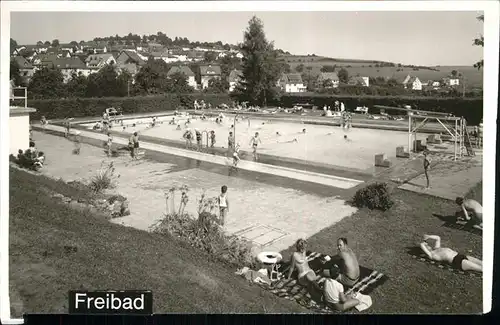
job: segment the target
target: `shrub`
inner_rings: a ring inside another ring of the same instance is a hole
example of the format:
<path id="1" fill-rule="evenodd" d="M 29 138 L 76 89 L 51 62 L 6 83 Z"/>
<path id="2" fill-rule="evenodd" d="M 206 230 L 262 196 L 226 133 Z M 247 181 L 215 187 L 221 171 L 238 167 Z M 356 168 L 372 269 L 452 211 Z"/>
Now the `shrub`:
<path id="1" fill-rule="evenodd" d="M 384 211 L 388 210 L 392 207 L 394 203 L 390 195 L 389 189 L 387 183 L 373 183 L 363 188 L 358 190 L 355 194 L 352 200 L 353 205 L 359 208 L 367 207 L 370 209 L 378 209 Z"/>
<path id="2" fill-rule="evenodd" d="M 181 203 L 178 210 L 173 205 L 173 212 L 167 213 L 161 221 L 153 229 L 154 232 L 162 234 L 169 234 L 180 238 L 193 246 L 206 252 L 216 259 L 239 266 L 253 266 L 254 260 L 251 253 L 252 246 L 250 242 L 241 239 L 235 236 L 227 235 L 222 230 L 219 225 L 219 217 L 214 213 L 217 209 L 216 203 L 216 198 L 208 198 L 203 194 L 198 202 L 198 218 L 193 217 L 188 214 L 183 212 L 182 206 L 185 205 L 187 194 L 186 186 L 180 200 Z M 171 189 L 167 194 L 167 202 L 175 193 L 176 189 Z"/>
<path id="3" fill-rule="evenodd" d="M 111 162 L 104 168 L 104 162 L 101 163 L 101 168 L 98 173 L 98 174 L 91 178 L 90 185 L 89 185 L 93 192 L 97 193 L 101 193 L 104 189 L 110 189 L 115 187 L 116 178 L 119 178 L 119 175 L 115 175 L 115 168 L 113 162 Z"/>

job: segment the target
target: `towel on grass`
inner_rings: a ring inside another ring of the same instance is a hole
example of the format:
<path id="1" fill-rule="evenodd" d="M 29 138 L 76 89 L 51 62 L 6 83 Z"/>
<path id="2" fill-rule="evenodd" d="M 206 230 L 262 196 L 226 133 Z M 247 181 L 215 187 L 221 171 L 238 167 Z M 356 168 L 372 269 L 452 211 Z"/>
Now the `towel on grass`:
<path id="1" fill-rule="evenodd" d="M 359 300 L 360 302 L 361 303 L 354 307 L 360 312 L 365 310 L 372 306 L 372 300 L 370 296 L 359 293 L 357 293 L 354 297 L 354 298 Z"/>
<path id="2" fill-rule="evenodd" d="M 429 264 L 437 267 L 441 269 L 447 270 L 458 274 L 467 275 L 471 277 L 477 277 L 482 278 L 482 273 L 470 271 L 465 271 L 455 268 L 447 263 L 443 263 L 439 262 L 429 259 L 427 255 L 422 251 L 420 247 L 413 247 L 408 250 L 408 254 L 418 261 L 425 262 Z"/>
<path id="3" fill-rule="evenodd" d="M 294 300 L 303 306 L 317 313 L 333 313 L 337 312 L 312 299 L 306 288 L 298 283 L 295 276 L 290 279 L 283 278 L 275 282 L 271 285 L 261 285 L 261 287 L 280 297 L 290 300 Z M 384 283 L 388 280 L 387 276 L 377 271 L 361 266 L 360 267 L 360 279 L 353 287 L 348 289 L 345 293 L 362 294 L 365 296 Z M 307 256 L 309 265 L 316 273 L 321 278 L 317 281 L 321 283 L 326 279 L 320 275 L 323 269 L 328 268 L 331 261 L 327 263 L 322 263 L 322 260 L 326 255 L 314 252 L 307 252 Z M 283 262 L 278 265 L 279 272 L 285 275 L 290 266 L 288 262 Z M 365 303 L 364 310 L 371 306 L 371 297 L 365 298 L 361 296 Z"/>

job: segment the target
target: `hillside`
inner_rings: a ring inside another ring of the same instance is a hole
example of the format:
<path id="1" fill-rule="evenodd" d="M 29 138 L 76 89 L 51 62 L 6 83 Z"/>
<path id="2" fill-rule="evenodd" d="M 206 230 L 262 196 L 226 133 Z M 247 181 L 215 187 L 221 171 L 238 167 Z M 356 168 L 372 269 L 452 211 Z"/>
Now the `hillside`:
<path id="1" fill-rule="evenodd" d="M 445 77 L 450 77 L 451 71 L 456 70 L 460 72 L 464 75 L 467 87 L 478 87 L 482 88 L 483 82 L 483 74 L 482 70 L 478 70 L 472 66 L 442 66 L 422 68 L 415 70 L 411 67 L 399 67 L 394 63 L 395 66 L 389 66 L 375 67 L 376 64 L 388 65 L 393 63 L 371 60 L 345 59 L 330 58 L 318 56 L 288 55 L 279 57 L 288 64 L 293 72 L 298 65 L 304 65 L 304 72 L 313 75 L 318 75 L 323 66 L 335 66 L 338 68 L 345 68 L 351 76 L 385 77 L 389 78 L 392 77 L 402 81 L 408 74 L 418 77 L 423 82 L 430 80 L 439 80 Z"/>

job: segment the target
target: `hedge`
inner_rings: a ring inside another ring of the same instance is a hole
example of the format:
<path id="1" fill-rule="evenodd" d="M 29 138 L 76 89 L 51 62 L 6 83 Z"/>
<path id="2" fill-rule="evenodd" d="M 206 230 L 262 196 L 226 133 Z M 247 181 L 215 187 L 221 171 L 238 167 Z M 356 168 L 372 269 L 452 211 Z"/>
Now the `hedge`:
<path id="1" fill-rule="evenodd" d="M 228 103 L 231 100 L 227 94 L 189 94 L 185 95 L 169 94 L 168 95 L 158 96 L 115 97 L 95 98 L 44 99 L 36 100 L 28 100 L 28 106 L 37 109 L 37 112 L 32 114 L 33 120 L 39 120 L 43 115 L 48 119 L 60 119 L 68 117 L 76 118 L 81 117 L 101 116 L 106 108 L 115 107 L 120 107 L 125 114 L 140 113 L 147 113 L 174 110 L 182 106 L 187 107 L 191 107 L 195 99 L 202 100 L 214 106 L 224 103 Z"/>
<path id="2" fill-rule="evenodd" d="M 456 116 L 464 116 L 470 125 L 477 125 L 483 117 L 483 97 L 471 98 L 450 97 L 446 98 L 432 97 L 391 96 L 370 96 L 364 95 L 358 96 L 317 94 L 307 93 L 308 94 L 287 95 L 281 96 L 281 104 L 285 107 L 292 107 L 295 103 L 304 104 L 308 103 L 321 107 L 325 105 L 333 106 L 333 102 L 337 100 L 344 102 L 346 108 L 352 110 L 359 106 L 365 106 L 370 108 L 370 113 L 376 114 L 381 112 L 372 106 L 376 105 L 399 107 L 403 107 L 410 104 L 411 108 L 429 111 L 450 113 Z"/>
<path id="3" fill-rule="evenodd" d="M 65 99 L 28 100 L 28 106 L 36 108 L 37 112 L 33 114 L 33 119 L 38 120 L 43 115 L 48 119 L 58 119 L 68 117 L 81 117 L 100 116 L 107 107 L 121 107 L 124 113 L 144 113 L 174 110 L 181 106 L 192 108 L 192 103 L 195 99 L 202 100 L 214 106 L 224 103 L 228 104 L 234 99 L 227 94 L 189 94 L 183 95 L 169 94 L 160 96 L 106 98 L 87 98 Z M 421 97 L 383 96 L 357 96 L 337 95 L 315 94 L 308 93 L 304 94 L 287 94 L 282 96 L 280 106 L 289 108 L 298 103 L 303 104 L 307 103 L 322 107 L 326 105 L 332 106 L 335 99 L 344 102 L 347 108 L 351 110 L 359 106 L 368 106 L 371 113 L 379 113 L 372 105 L 379 105 L 401 107 L 409 104 L 414 108 L 428 111 L 445 112 L 465 117 L 470 125 L 477 125 L 483 117 L 483 98 L 443 98 Z"/>

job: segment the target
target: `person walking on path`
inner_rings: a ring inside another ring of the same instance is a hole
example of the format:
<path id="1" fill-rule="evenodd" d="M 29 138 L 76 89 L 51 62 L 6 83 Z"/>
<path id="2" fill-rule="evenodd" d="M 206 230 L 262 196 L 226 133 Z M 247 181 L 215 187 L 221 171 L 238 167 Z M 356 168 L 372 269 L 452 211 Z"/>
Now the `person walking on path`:
<path id="1" fill-rule="evenodd" d="M 425 150 L 424 153 L 424 160 L 423 162 L 424 174 L 426 178 L 426 189 L 429 189 L 430 187 L 430 180 L 428 172 L 430 168 L 430 165 L 431 161 L 429 157 L 428 158 L 428 154 Z"/>
<path id="2" fill-rule="evenodd" d="M 107 142 L 107 153 L 108 157 L 111 157 L 112 155 L 112 148 L 113 138 L 111 134 L 111 133 L 108 132 L 107 137 L 108 135 Z"/>
<path id="3" fill-rule="evenodd" d="M 139 137 L 137 132 L 134 132 L 132 136 L 131 136 L 129 140 L 129 144 L 131 152 L 131 155 L 134 160 L 139 158 L 138 157 L 139 141 Z"/>

